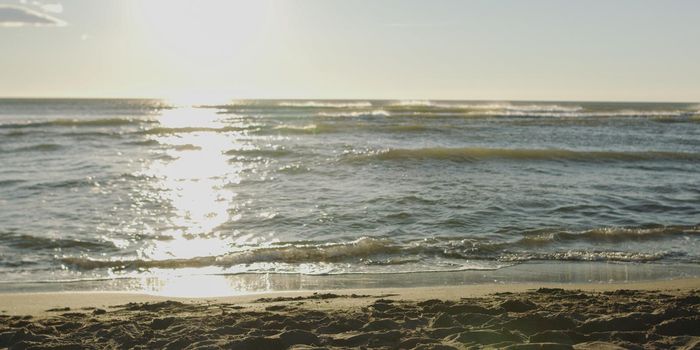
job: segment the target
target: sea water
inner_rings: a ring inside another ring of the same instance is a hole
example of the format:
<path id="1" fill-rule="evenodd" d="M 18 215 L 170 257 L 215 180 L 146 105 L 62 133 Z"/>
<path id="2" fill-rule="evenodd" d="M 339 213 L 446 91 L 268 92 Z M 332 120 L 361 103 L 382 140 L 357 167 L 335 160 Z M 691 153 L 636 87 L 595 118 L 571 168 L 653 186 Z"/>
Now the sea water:
<path id="1" fill-rule="evenodd" d="M 153 278 L 161 276 L 228 276 L 229 280 L 274 274 L 360 276 L 403 273 L 418 276 L 427 272 L 478 271 L 481 279 L 541 263 L 559 263 L 574 266 L 594 262 L 619 268 L 684 266 L 692 275 L 700 265 L 700 104 L 559 102 L 311 100 L 246 100 L 217 105 L 179 106 L 157 100 L 2 99 L 0 103 L 0 280 L 4 286 L 26 283 L 52 283 Z"/>

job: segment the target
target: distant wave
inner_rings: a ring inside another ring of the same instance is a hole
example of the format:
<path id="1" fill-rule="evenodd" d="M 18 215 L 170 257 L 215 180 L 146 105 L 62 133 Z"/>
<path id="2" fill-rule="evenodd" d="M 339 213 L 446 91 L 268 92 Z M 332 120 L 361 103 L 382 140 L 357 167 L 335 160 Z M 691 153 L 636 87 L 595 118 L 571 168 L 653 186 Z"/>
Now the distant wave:
<path id="1" fill-rule="evenodd" d="M 327 122 L 329 123 L 317 123 L 301 125 L 287 124 L 278 125 L 272 128 L 260 129 L 256 133 L 267 134 L 287 134 L 291 135 L 300 134 L 347 133 L 360 131 L 374 133 L 374 132 L 387 133 L 404 133 L 425 132 L 429 131 L 442 132 L 449 131 L 449 128 L 442 129 L 438 127 L 432 127 L 428 125 L 420 123 L 414 124 L 400 124 L 402 123 L 390 124 L 356 123 L 348 125 L 337 123 Z"/>
<path id="2" fill-rule="evenodd" d="M 71 188 L 76 188 L 94 185 L 94 181 L 92 181 L 85 179 L 62 179 L 58 180 L 54 180 L 45 182 L 27 184 L 21 187 L 26 190 L 43 190 L 48 189 Z"/>
<path id="3" fill-rule="evenodd" d="M 39 144 L 28 146 L 21 147 L 9 150 L 4 150 L 0 149 L 0 152 L 4 153 L 25 152 L 49 152 L 56 151 L 60 150 L 64 148 L 64 146 L 58 144 L 48 143 L 42 143 L 44 144 Z"/>
<path id="4" fill-rule="evenodd" d="M 100 251 L 111 250 L 117 249 L 112 242 L 103 242 L 79 240 L 78 239 L 42 237 L 33 235 L 10 233 L 2 233 L 0 236 L 0 244 L 14 248 L 32 250 L 30 251 L 41 250 L 72 249 Z"/>
<path id="5" fill-rule="evenodd" d="M 394 101 L 292 101 L 259 100 L 255 101 L 240 101 L 225 105 L 208 107 L 221 109 L 223 113 L 242 111 L 259 110 L 275 114 L 275 110 L 294 109 L 320 109 L 316 115 L 326 117 L 448 117 L 468 117 L 472 118 L 513 117 L 570 118 L 623 118 L 632 117 L 655 118 L 681 118 L 680 121 L 691 121 L 700 115 L 698 107 L 679 104 L 664 106 L 641 106 L 629 104 L 607 104 L 599 105 L 588 103 L 562 102 L 528 102 L 464 101 L 400 100 Z"/>
<path id="6" fill-rule="evenodd" d="M 14 182 L 19 185 L 20 185 L 23 190 L 28 190 L 32 191 L 36 190 L 57 189 L 91 187 L 98 183 L 109 183 L 109 182 L 125 180 L 130 181 L 146 181 L 153 178 L 150 176 L 140 174 L 122 173 L 124 174 L 113 175 L 96 178 L 77 177 L 73 178 L 53 178 L 47 181 L 38 182 L 34 181 L 28 181 Z"/>
<path id="7" fill-rule="evenodd" d="M 373 103 L 369 101 L 359 101 L 349 100 L 345 101 L 321 100 L 240 100 L 225 104 L 211 105 L 203 105 L 198 107 L 203 108 L 210 108 L 226 110 L 235 109 L 259 109 L 284 108 L 317 109 L 340 109 L 363 108 L 369 108 L 373 106 Z"/>
<path id="8" fill-rule="evenodd" d="M 695 112 L 683 110 L 657 110 L 653 111 L 631 110 L 599 111 L 559 111 L 533 110 L 514 108 L 512 109 L 505 109 L 501 111 L 487 111 L 486 113 L 474 112 L 470 114 L 474 115 L 485 114 L 493 116 L 531 117 L 576 118 L 592 118 L 596 117 L 600 118 L 607 117 L 612 118 L 619 117 L 644 117 L 648 118 L 691 117 Z"/>
<path id="9" fill-rule="evenodd" d="M 195 151 L 203 149 L 199 146 L 191 144 L 184 144 L 182 145 L 176 145 L 172 146 L 173 149 L 179 151 Z"/>
<path id="10" fill-rule="evenodd" d="M 382 109 L 378 109 L 374 110 L 351 111 L 337 112 L 320 112 L 316 115 L 323 117 L 351 117 L 374 116 L 389 116 L 392 114 L 387 111 Z"/>
<path id="11" fill-rule="evenodd" d="M 582 111 L 584 107 L 577 105 L 562 105 L 549 103 L 539 104 L 515 104 L 504 102 L 500 103 L 492 102 L 474 102 L 470 103 L 458 102 L 439 102 L 427 100 L 407 100 L 391 103 L 386 108 L 395 109 L 413 109 L 420 110 L 441 109 L 471 111 L 469 110 L 484 111 L 509 111 L 550 112 L 575 112 Z"/>
<path id="12" fill-rule="evenodd" d="M 700 160 L 700 154 L 679 152 L 666 152 L 652 151 L 644 152 L 622 151 L 577 151 L 558 149 L 508 149 L 486 148 L 449 148 L 436 147 L 432 148 L 404 149 L 390 149 L 382 151 L 377 151 L 355 157 L 355 159 L 369 158 L 381 160 L 427 160 L 472 161 L 492 159 L 534 160 L 594 161 L 633 161 L 656 160 Z"/>
<path id="13" fill-rule="evenodd" d="M 124 142 L 124 144 L 128 145 L 141 146 L 156 146 L 160 145 L 160 142 L 156 140 L 151 139 L 147 139 L 145 140 L 141 140 Z"/>
<path id="14" fill-rule="evenodd" d="M 572 104 L 537 103 L 523 104 L 505 103 L 465 103 L 420 101 L 399 101 L 384 107 L 390 112 L 399 112 L 432 115 L 430 114 L 443 115 L 450 113 L 456 117 L 460 116 L 523 117 L 544 117 L 563 118 L 606 117 L 690 117 L 697 116 L 700 111 L 692 109 L 658 109 L 640 110 L 625 108 L 587 109 L 580 105 Z"/>
<path id="15" fill-rule="evenodd" d="M 9 186 L 11 186 L 23 183 L 27 181 L 28 180 L 16 179 L 8 179 L 6 180 L 0 180 L 0 187 Z"/>
<path id="16" fill-rule="evenodd" d="M 283 107 L 310 108 L 367 108 L 372 107 L 372 103 L 368 101 L 339 102 L 325 101 L 295 101 L 291 102 L 287 101 L 285 102 L 280 102 L 276 105 Z"/>
<path id="17" fill-rule="evenodd" d="M 276 126 L 271 129 L 267 130 L 261 129 L 260 132 L 265 133 L 298 134 L 310 134 L 323 133 L 334 132 L 338 130 L 336 127 L 330 124 L 314 123 L 316 124 L 296 125 L 289 125 L 285 124 Z"/>
<path id="18" fill-rule="evenodd" d="M 216 133 L 235 132 L 247 131 L 251 128 L 243 127 L 237 127 L 226 126 L 222 127 L 157 127 L 141 130 L 138 133 L 148 135 L 173 134 L 184 133 L 207 132 L 218 132 Z"/>
<path id="19" fill-rule="evenodd" d="M 106 118 L 102 119 L 89 119 L 85 120 L 77 119 L 60 119 L 48 121 L 35 121 L 15 123 L 0 124 L 0 129 L 16 129 L 27 128 L 50 127 L 54 126 L 57 127 L 107 127 L 114 126 L 137 125 L 145 123 L 156 123 L 156 120 L 131 118 Z"/>
<path id="20" fill-rule="evenodd" d="M 232 156 L 258 157 L 266 157 L 274 158 L 287 156 L 293 154 L 293 152 L 287 149 L 281 148 L 276 148 L 274 149 L 234 149 L 224 152 L 224 154 Z"/>
<path id="21" fill-rule="evenodd" d="M 432 106 L 435 104 L 434 103 L 428 100 L 401 100 L 390 105 L 397 106 L 413 107 L 418 106 Z"/>

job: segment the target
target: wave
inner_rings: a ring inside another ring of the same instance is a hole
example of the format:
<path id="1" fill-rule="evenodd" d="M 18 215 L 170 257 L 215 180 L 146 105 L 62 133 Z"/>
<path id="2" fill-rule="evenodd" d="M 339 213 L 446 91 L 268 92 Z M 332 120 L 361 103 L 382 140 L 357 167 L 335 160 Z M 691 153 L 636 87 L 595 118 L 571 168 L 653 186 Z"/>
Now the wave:
<path id="1" fill-rule="evenodd" d="M 445 132 L 449 130 L 448 128 L 444 129 L 440 129 L 420 124 L 398 124 L 396 125 L 385 126 L 379 127 L 369 127 L 369 129 L 376 131 L 383 132 L 387 132 L 391 133 L 393 132 L 406 133 L 435 131 L 440 132 Z"/>
<path id="2" fill-rule="evenodd" d="M 38 182 L 23 181 L 20 183 L 27 183 L 20 187 L 24 190 L 39 191 L 49 189 L 74 188 L 89 187 L 96 186 L 96 184 L 102 184 L 125 180 L 128 181 L 148 181 L 153 180 L 154 176 L 139 174 L 123 173 L 123 174 L 98 177 L 71 178 L 51 179 L 50 181 Z"/>
<path id="3" fill-rule="evenodd" d="M 257 101 L 241 101 L 225 105 L 205 107 L 219 109 L 223 114 L 238 111 L 261 111 L 266 114 L 287 113 L 291 110 L 295 113 L 309 113 L 303 109 L 319 110 L 315 116 L 324 117 L 413 117 L 493 118 L 498 117 L 525 118 L 534 117 L 563 119 L 574 118 L 618 118 L 637 117 L 657 119 L 668 122 L 683 122 L 696 120 L 700 113 L 697 107 L 684 104 L 673 104 L 659 105 L 581 103 L 569 102 L 533 102 L 457 101 L 410 100 L 388 101 L 298 101 L 261 100 Z"/>
<path id="4" fill-rule="evenodd" d="M 224 154 L 232 156 L 253 157 L 259 157 L 274 158 L 287 156 L 293 154 L 293 152 L 287 149 L 283 148 L 276 148 L 274 149 L 234 149 L 224 152 Z"/>
<path id="5" fill-rule="evenodd" d="M 695 235 L 700 234 L 700 227 L 696 226 L 660 226 L 648 228 L 602 228 L 585 231 L 578 233 L 564 231 L 556 232 L 542 233 L 523 238 L 518 244 L 525 246 L 535 243 L 537 245 L 544 243 L 550 243 L 566 241 L 607 242 L 646 241 L 664 239 L 670 237 L 681 235 Z"/>
<path id="6" fill-rule="evenodd" d="M 481 239 L 464 239 L 436 238 L 402 243 L 380 238 L 363 237 L 357 240 L 343 243 L 321 243 L 287 244 L 239 251 L 221 255 L 179 259 L 150 260 L 144 259 L 125 259 L 103 260 L 84 257 L 65 257 L 61 259 L 62 263 L 82 269 L 138 269 L 161 268 L 165 269 L 215 267 L 228 268 L 234 266 L 260 263 L 283 264 L 331 263 L 369 265 L 390 265 L 414 263 L 418 260 L 433 258 L 463 261 L 468 260 L 494 261 L 508 263 L 541 260 L 572 261 L 651 262 L 679 255 L 668 251 L 649 252 L 645 251 L 624 251 L 612 249 L 565 249 L 554 246 L 564 241 L 577 241 L 600 245 L 596 243 L 663 239 L 700 234 L 699 226 L 659 226 L 647 228 L 604 228 L 578 232 L 565 231 L 544 233 L 526 233 L 520 238 L 513 241 L 493 241 Z"/>
<path id="7" fill-rule="evenodd" d="M 484 114 L 492 116 L 521 117 L 549 117 L 560 118 L 564 117 L 571 118 L 601 118 L 606 117 L 613 118 L 630 117 L 663 118 L 691 117 L 695 112 L 683 110 L 661 110 L 653 111 L 631 110 L 607 111 L 583 111 L 577 112 L 563 111 L 531 110 L 514 108 L 516 109 L 507 109 L 500 111 L 490 111 L 483 113 L 470 113 L 473 114 Z"/>
<path id="8" fill-rule="evenodd" d="M 390 105 L 390 106 L 411 107 L 421 107 L 426 106 L 431 107 L 436 105 L 431 101 L 429 100 L 401 100 L 391 104 Z"/>
<path id="9" fill-rule="evenodd" d="M 661 160 L 684 160 L 689 161 L 700 160 L 700 154 L 692 153 L 652 151 L 643 152 L 623 151 L 577 151 L 558 149 L 508 149 L 486 148 L 452 148 L 434 147 L 432 148 L 406 149 L 392 149 L 381 151 L 375 151 L 358 157 L 385 160 L 443 160 L 468 162 L 493 159 L 528 160 L 592 161 L 638 161 Z"/>
<path id="10" fill-rule="evenodd" d="M 38 144 L 29 146 L 21 147 L 10 150 L 0 150 L 0 152 L 6 153 L 25 152 L 51 152 L 60 150 L 64 148 L 64 146 L 57 144 L 49 143 L 44 144 Z"/>
<path id="11" fill-rule="evenodd" d="M 320 101 L 286 101 L 284 102 L 279 102 L 277 106 L 285 107 L 306 108 L 368 108 L 372 107 L 372 103 L 368 101 L 344 102 Z"/>
<path id="12" fill-rule="evenodd" d="M 397 133 L 403 133 L 426 132 L 430 131 L 439 132 L 446 132 L 450 130 L 448 127 L 442 128 L 434 127 L 424 124 L 389 124 L 357 123 L 348 125 L 329 123 L 313 123 L 315 124 L 297 125 L 279 125 L 269 129 L 260 129 L 257 133 L 266 134 L 286 134 L 295 135 L 314 134 L 333 133 L 354 132 L 358 131 L 362 132 Z"/>
<path id="13" fill-rule="evenodd" d="M 672 254 L 664 252 L 651 253 L 637 252 L 611 251 L 586 251 L 568 250 L 570 251 L 547 253 L 534 252 L 520 253 L 514 253 L 504 254 L 499 260 L 505 262 L 520 262 L 537 260 L 540 261 L 586 261 L 609 262 L 649 262 L 661 260 Z"/>
<path id="14" fill-rule="evenodd" d="M 11 186 L 23 183 L 27 181 L 28 180 L 16 179 L 8 179 L 6 180 L 0 180 L 0 187 L 9 186 Z"/>
<path id="15" fill-rule="evenodd" d="M 160 145 L 160 142 L 156 140 L 152 139 L 148 139 L 146 140 L 132 141 L 124 142 L 125 145 L 144 146 L 156 146 Z"/>
<path id="16" fill-rule="evenodd" d="M 252 129 L 245 127 L 156 127 L 152 128 L 139 131 L 140 134 L 151 135 L 175 134 L 182 133 L 209 132 L 225 133 L 226 132 L 236 132 L 249 131 Z"/>
<path id="17" fill-rule="evenodd" d="M 457 102 L 443 101 L 421 100 L 400 100 L 388 103 L 385 107 L 392 109 L 410 109 L 415 108 L 419 109 L 427 107 L 427 108 L 440 109 L 461 109 L 465 110 L 474 109 L 486 110 L 493 109 L 503 109 L 512 106 L 512 104 L 505 102 Z"/>
<path id="18" fill-rule="evenodd" d="M 95 182 L 91 180 L 87 179 L 67 179 L 65 180 L 58 180 L 45 182 L 35 183 L 23 186 L 21 187 L 25 190 L 35 191 L 39 191 L 48 189 L 69 188 L 76 188 L 88 186 L 93 186 Z"/>
<path id="19" fill-rule="evenodd" d="M 376 116 L 391 116 L 391 113 L 383 109 L 377 109 L 375 110 L 349 111 L 343 112 L 319 112 L 317 115 L 321 117 L 353 117 Z"/>
<path id="20" fill-rule="evenodd" d="M 427 257 L 422 255 L 414 259 L 405 258 L 405 250 L 397 246 L 393 247 L 395 251 L 391 251 L 392 246 L 380 245 L 373 247 L 362 247 L 342 245 L 331 248 L 306 247 L 264 248 L 245 252 L 214 256 L 209 256 L 180 259 L 149 260 L 143 259 L 125 259 L 103 260 L 84 257 L 65 257 L 60 259 L 61 263 L 83 270 L 105 269 L 124 270 L 172 269 L 215 267 L 226 268 L 264 263 L 275 264 L 333 264 L 386 265 L 399 265 L 413 263 Z M 441 254 L 434 254 L 441 258 L 463 261 L 478 260 L 506 263 L 519 263 L 531 261 L 588 261 L 611 262 L 653 262 L 675 255 L 667 252 L 648 253 L 644 252 L 610 251 L 567 250 L 551 252 L 502 252 L 498 255 L 490 254 L 445 252 Z M 396 258 L 386 258 L 391 255 Z"/>
<path id="21" fill-rule="evenodd" d="M 29 128 L 52 127 L 100 127 L 119 126 L 138 125 L 146 123 L 157 123 L 156 120 L 149 119 L 127 118 L 104 118 L 102 119 L 88 119 L 84 120 L 78 119 L 60 119 L 48 121 L 34 121 L 15 123 L 0 124 L 0 129 L 16 129 Z"/>
<path id="22" fill-rule="evenodd" d="M 407 100 L 394 102 L 382 107 L 393 115 L 399 112 L 404 115 L 427 116 L 447 116 L 458 117 L 462 116 L 481 117 L 541 117 L 564 118 L 621 117 L 677 118 L 692 119 L 700 115 L 700 111 L 694 108 L 642 109 L 625 108 L 609 106 L 605 108 L 601 108 L 593 106 L 587 107 L 573 103 L 521 103 L 499 102 L 472 102 L 468 103 L 460 102 L 420 100 Z"/>
<path id="23" fill-rule="evenodd" d="M 390 109 L 417 110 L 415 111 L 438 110 L 469 111 L 506 111 L 529 112 L 567 112 L 571 113 L 585 110 L 581 105 L 564 105 L 548 103 L 540 104 L 515 104 L 504 102 L 474 102 L 470 103 L 456 102 L 421 100 L 406 100 L 392 103 L 386 107 Z"/>
<path id="24" fill-rule="evenodd" d="M 338 129 L 332 125 L 328 124 L 308 124 L 306 125 L 279 125 L 266 132 L 273 132 L 284 134 L 308 134 L 325 133 L 334 132 Z"/>
<path id="25" fill-rule="evenodd" d="M 110 242 L 100 242 L 63 238 L 57 238 L 43 237 L 25 234 L 3 233 L 0 237 L 0 244 L 14 248 L 30 250 L 47 250 L 66 249 L 91 250 L 103 252 L 107 250 L 115 250 L 116 246 Z"/>
<path id="26" fill-rule="evenodd" d="M 291 164 L 280 167 L 277 171 L 281 173 L 292 174 L 300 174 L 307 173 L 311 171 L 311 169 L 302 165 L 298 164 Z"/>
<path id="27" fill-rule="evenodd" d="M 210 266 L 228 267 L 236 265 L 266 262 L 277 263 L 290 263 L 337 262 L 353 258 L 361 258 L 379 254 L 391 253 L 400 249 L 383 240 L 370 238 L 362 238 L 353 242 L 338 244 L 312 245 L 294 245 L 270 248 L 262 248 L 217 256 L 198 257 L 186 259 L 147 260 L 142 259 L 124 260 L 101 260 L 79 257 L 69 257 L 60 259 L 64 263 L 84 269 L 109 268 L 128 269 L 167 268 L 205 267 Z"/>
<path id="28" fill-rule="evenodd" d="M 173 149 L 177 151 L 197 151 L 202 149 L 201 147 L 196 145 L 190 144 L 184 144 L 180 145 L 176 145 L 172 146 Z"/>

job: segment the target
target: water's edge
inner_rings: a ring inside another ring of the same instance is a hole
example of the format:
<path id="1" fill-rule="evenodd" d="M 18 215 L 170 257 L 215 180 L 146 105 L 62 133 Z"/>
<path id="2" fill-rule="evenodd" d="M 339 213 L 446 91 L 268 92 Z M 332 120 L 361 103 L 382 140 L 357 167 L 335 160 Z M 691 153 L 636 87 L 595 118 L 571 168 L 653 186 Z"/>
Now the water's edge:
<path id="1" fill-rule="evenodd" d="M 576 262 L 569 263 L 551 262 L 529 262 L 495 270 L 483 271 L 475 270 L 444 272 L 389 273 L 373 274 L 314 275 L 274 273 L 262 274 L 204 275 L 181 275 L 69 281 L 16 282 L 0 283 L 0 294 L 12 293 L 59 292 L 133 292 L 178 297 L 197 297 L 242 295 L 269 292 L 329 290 L 349 290 L 379 288 L 397 288 L 453 286 L 483 284 L 549 284 L 553 283 L 570 284 L 620 284 L 694 278 L 700 278 L 700 267 L 693 264 Z"/>

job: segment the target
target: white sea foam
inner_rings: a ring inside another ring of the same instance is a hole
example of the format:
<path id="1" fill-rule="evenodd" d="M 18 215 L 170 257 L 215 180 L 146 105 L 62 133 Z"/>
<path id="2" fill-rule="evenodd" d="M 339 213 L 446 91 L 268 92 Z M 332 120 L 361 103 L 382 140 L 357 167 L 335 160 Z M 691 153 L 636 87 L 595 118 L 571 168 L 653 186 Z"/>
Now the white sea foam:
<path id="1" fill-rule="evenodd" d="M 672 255 L 669 251 L 646 252 L 611 249 L 564 249 L 557 247 L 563 241 L 576 241 L 600 246 L 602 242 L 618 243 L 631 241 L 664 239 L 698 234 L 698 226 L 658 226 L 651 228 L 616 228 L 604 227 L 599 229 L 580 232 L 554 232 L 529 235 L 514 241 L 437 238 L 402 243 L 386 239 L 366 237 L 343 243 L 288 243 L 239 251 L 217 256 L 207 256 L 182 259 L 151 260 L 147 259 L 119 259 L 105 260 L 82 257 L 63 257 L 62 263 L 87 270 L 103 268 L 134 269 L 162 268 L 166 269 L 195 268 L 214 266 L 227 268 L 240 265 L 267 264 L 271 272 L 275 272 L 275 264 L 348 264 L 344 272 L 354 271 L 352 267 L 365 265 L 382 266 L 413 264 L 425 260 L 434 261 L 447 259 L 456 264 L 461 260 L 471 261 L 476 260 L 510 262 L 520 262 L 536 260 L 645 262 L 659 260 Z"/>
<path id="2" fill-rule="evenodd" d="M 318 116 L 325 117 L 351 117 L 374 116 L 389 116 L 392 114 L 387 111 L 382 109 L 378 109 L 376 110 L 358 111 L 336 112 L 335 113 L 329 112 L 322 112 L 318 113 Z"/>
<path id="3" fill-rule="evenodd" d="M 264 100 L 238 101 L 220 108 L 232 114 L 220 114 L 218 108 L 166 110 L 126 101 L 0 100 L 0 280 L 29 280 L 158 275 L 163 270 L 170 274 L 209 273 L 377 273 L 494 268 L 535 260 L 648 262 L 660 261 L 655 268 L 699 263 L 697 226 L 698 198 L 697 174 L 700 152 L 698 104 L 468 101 L 420 101 Z"/>
<path id="4" fill-rule="evenodd" d="M 280 102 L 277 106 L 286 107 L 311 108 L 368 108 L 372 107 L 372 103 L 368 101 L 348 102 L 317 101 L 296 101 L 294 102 Z"/>

